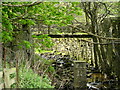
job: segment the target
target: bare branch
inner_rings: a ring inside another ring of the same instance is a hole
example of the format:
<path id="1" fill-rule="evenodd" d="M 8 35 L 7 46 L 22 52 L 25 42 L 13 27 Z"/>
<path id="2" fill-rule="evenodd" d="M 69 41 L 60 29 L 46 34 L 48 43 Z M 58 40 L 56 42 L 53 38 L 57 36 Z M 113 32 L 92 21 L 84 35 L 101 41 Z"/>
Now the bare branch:
<path id="1" fill-rule="evenodd" d="M 84 31 L 86 30 L 82 27 L 77 27 L 76 27 L 72 25 L 67 25 L 82 32 L 86 33 L 90 35 L 94 35 L 93 36 L 101 39 L 112 40 L 119 40 L 120 42 L 120 38 L 116 38 L 108 37 L 100 36 L 96 34 L 90 33 L 92 32 Z M 83 29 L 81 30 L 80 28 L 81 28 Z"/>
<path id="2" fill-rule="evenodd" d="M 102 43 L 94 42 L 87 40 L 81 39 L 81 41 L 86 42 L 91 44 L 100 45 L 107 45 L 114 44 L 112 42 L 110 43 Z M 115 45 L 116 44 L 120 45 L 120 42 L 114 42 Z"/>
<path id="3" fill-rule="evenodd" d="M 113 6 L 111 4 L 108 8 L 106 5 L 106 4 L 101 2 L 100 4 L 102 4 L 105 8 L 105 14 L 100 15 L 102 16 L 97 17 L 101 19 L 97 22 L 101 23 L 107 16 L 108 14 L 109 16 L 110 12 L 109 7 Z"/>
<path id="4" fill-rule="evenodd" d="M 25 6 L 29 7 L 40 4 L 41 3 L 43 2 L 35 2 L 30 4 L 17 5 L 6 4 L 2 4 L 2 6 L 6 6 L 13 7 L 21 7 Z"/>

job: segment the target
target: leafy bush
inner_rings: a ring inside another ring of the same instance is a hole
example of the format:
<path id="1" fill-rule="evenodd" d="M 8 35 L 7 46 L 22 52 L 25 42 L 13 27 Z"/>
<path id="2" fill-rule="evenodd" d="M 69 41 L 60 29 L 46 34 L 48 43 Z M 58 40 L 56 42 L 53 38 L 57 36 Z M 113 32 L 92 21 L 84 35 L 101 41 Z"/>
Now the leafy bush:
<path id="1" fill-rule="evenodd" d="M 48 80 L 47 76 L 43 78 L 33 72 L 32 69 L 26 70 L 28 69 L 24 69 L 21 73 L 20 71 L 20 87 L 23 88 L 55 88 L 49 84 L 51 84 L 51 83 L 49 79 Z"/>
<path id="2" fill-rule="evenodd" d="M 47 77 L 46 75 L 44 78 L 43 78 L 32 71 L 32 69 L 22 69 L 24 70 L 20 70 L 19 77 L 19 81 L 20 79 L 19 83 L 19 87 L 22 88 L 54 88 L 54 86 L 51 86 L 51 82 L 50 81 Z M 14 87 L 15 87 L 15 85 L 11 86 Z"/>

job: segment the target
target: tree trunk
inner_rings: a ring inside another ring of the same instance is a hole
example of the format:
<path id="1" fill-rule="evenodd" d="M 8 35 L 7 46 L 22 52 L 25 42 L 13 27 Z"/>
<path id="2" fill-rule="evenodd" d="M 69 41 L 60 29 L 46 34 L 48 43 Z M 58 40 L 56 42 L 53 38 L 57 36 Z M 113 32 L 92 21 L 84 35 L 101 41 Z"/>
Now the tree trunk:
<path id="1" fill-rule="evenodd" d="M 2 43 L 0 43 L 0 70 L 2 67 Z"/>
<path id="2" fill-rule="evenodd" d="M 25 24 L 26 25 L 23 25 L 21 30 L 14 30 L 14 40 L 11 42 L 7 44 L 6 45 L 8 49 L 7 51 L 9 51 L 9 53 L 7 52 L 6 54 L 8 55 L 5 57 L 10 57 L 6 60 L 9 62 L 15 63 L 14 64 L 15 66 L 16 60 L 16 59 L 20 60 L 17 62 L 21 63 L 24 62 L 24 64 L 26 60 L 26 62 L 29 61 L 31 62 L 33 59 L 34 54 L 34 50 L 32 46 L 32 48 L 26 48 L 26 46 L 24 42 L 25 41 L 29 41 L 32 45 L 33 41 L 33 38 L 32 40 L 31 33 L 32 33 L 30 29 L 29 25 Z M 18 53 L 20 54 L 17 54 Z"/>
<path id="3" fill-rule="evenodd" d="M 96 3 L 93 3 L 95 8 L 96 9 L 91 10 L 91 14 L 90 12 L 91 18 L 91 29 L 93 34 L 96 34 L 98 30 L 97 21 L 97 11 L 96 13 L 97 8 Z M 98 53 L 97 55 L 98 51 L 97 53 L 98 49 L 98 48 L 96 44 L 94 44 L 93 48 L 94 46 L 94 58 L 95 64 L 95 68 L 98 69 Z M 98 42 L 97 37 L 93 37 L 93 42 L 97 42 L 97 40 Z"/>

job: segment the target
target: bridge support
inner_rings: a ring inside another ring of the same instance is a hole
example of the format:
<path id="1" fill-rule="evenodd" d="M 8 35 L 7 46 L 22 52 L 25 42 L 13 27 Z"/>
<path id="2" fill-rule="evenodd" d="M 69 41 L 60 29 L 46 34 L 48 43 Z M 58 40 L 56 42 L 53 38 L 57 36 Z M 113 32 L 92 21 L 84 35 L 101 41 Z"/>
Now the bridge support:
<path id="1" fill-rule="evenodd" d="M 75 90 L 77 89 L 80 90 L 86 90 L 87 88 L 87 84 L 86 71 L 86 62 L 76 61 L 74 63 L 74 86 Z"/>

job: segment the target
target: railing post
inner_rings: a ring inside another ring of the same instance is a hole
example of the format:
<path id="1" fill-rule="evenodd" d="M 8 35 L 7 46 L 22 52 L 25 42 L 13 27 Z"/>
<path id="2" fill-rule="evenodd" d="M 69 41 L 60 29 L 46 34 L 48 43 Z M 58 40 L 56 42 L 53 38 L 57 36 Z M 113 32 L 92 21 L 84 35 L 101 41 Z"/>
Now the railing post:
<path id="1" fill-rule="evenodd" d="M 8 69 L 5 68 L 4 71 L 4 78 L 5 88 L 10 88 L 10 84 L 9 83 L 10 79 Z"/>
<path id="2" fill-rule="evenodd" d="M 12 68 L 10 69 L 6 68 L 5 67 L 3 71 L 0 71 L 0 90 L 4 88 L 10 88 L 12 84 L 16 83 L 16 76 L 12 78 L 10 78 L 10 75 L 16 73 L 16 68 Z M 4 73 L 4 78 L 3 76 Z"/>
<path id="3" fill-rule="evenodd" d="M 86 62 L 76 61 L 74 63 L 74 87 L 75 89 L 86 90 L 87 86 L 87 82 L 86 73 Z"/>
<path id="4" fill-rule="evenodd" d="M 3 73 L 4 72 L 0 71 L 0 90 L 4 87 L 3 78 Z"/>

